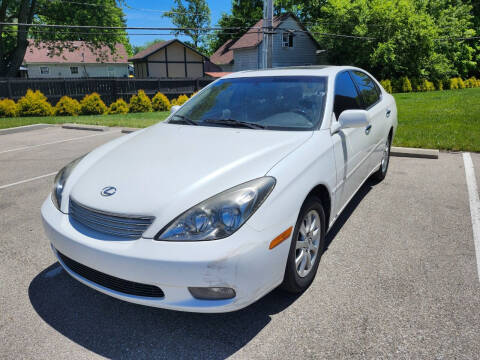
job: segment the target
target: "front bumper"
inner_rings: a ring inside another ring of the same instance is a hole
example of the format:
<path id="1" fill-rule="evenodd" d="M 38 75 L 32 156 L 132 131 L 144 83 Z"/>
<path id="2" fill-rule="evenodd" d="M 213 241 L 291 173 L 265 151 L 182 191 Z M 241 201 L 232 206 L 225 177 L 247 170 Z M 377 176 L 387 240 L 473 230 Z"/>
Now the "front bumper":
<path id="1" fill-rule="evenodd" d="M 144 305 L 176 310 L 196 312 L 226 312 L 238 310 L 249 305 L 279 285 L 283 279 L 290 241 L 286 241 L 269 251 L 269 242 L 281 232 L 282 228 L 277 226 L 261 231 L 257 231 L 246 224 L 233 235 L 223 240 L 196 242 L 171 242 L 140 238 L 136 240 L 102 240 L 91 237 L 73 227 L 68 216 L 56 210 L 49 196 L 44 203 L 41 210 L 45 232 L 60 263 L 71 276 L 83 283 L 101 292 L 119 299 Z M 144 284 L 158 286 L 166 295 L 162 298 L 142 297 L 121 293 L 99 285 L 82 277 L 67 267 L 58 255 L 57 250 L 71 259 L 90 268 L 118 278 Z M 226 300 L 197 300 L 188 292 L 188 287 L 229 287 L 235 289 L 236 297 Z"/>

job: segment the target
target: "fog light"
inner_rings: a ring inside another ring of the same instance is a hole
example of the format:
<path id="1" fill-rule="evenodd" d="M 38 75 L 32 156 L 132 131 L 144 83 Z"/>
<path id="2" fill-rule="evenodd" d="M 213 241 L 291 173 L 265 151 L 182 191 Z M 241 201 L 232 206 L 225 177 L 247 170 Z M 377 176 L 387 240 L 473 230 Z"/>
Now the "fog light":
<path id="1" fill-rule="evenodd" d="M 189 287 L 188 289 L 193 297 L 197 299 L 208 300 L 215 300 L 230 299 L 236 296 L 235 290 L 231 288 L 223 287 Z"/>

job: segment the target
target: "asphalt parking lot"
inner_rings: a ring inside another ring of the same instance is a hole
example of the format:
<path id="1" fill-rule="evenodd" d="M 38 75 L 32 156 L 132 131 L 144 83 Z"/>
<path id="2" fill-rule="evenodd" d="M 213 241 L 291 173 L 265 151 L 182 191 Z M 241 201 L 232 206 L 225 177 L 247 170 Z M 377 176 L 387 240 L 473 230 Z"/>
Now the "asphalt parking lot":
<path id="1" fill-rule="evenodd" d="M 145 358 L 199 358 L 222 359 L 230 356 L 241 359 L 264 358 L 314 358 L 478 359 L 480 352 L 480 285 L 464 163 L 461 153 L 441 153 L 439 159 L 392 158 L 387 178 L 380 184 L 365 184 L 328 235 L 329 246 L 321 261 L 315 282 L 301 296 L 291 296 L 276 290 L 246 309 L 228 314 L 196 314 L 176 312 L 125 303 L 92 290 L 69 277 L 59 266 L 51 251 L 41 225 L 40 206 L 50 192 L 55 172 L 68 162 L 105 142 L 122 135 L 119 130 L 96 132 L 48 127 L 31 131 L 0 135 L 0 359 L 38 359 Z M 471 154 L 478 184 L 480 184 L 480 154 Z"/>

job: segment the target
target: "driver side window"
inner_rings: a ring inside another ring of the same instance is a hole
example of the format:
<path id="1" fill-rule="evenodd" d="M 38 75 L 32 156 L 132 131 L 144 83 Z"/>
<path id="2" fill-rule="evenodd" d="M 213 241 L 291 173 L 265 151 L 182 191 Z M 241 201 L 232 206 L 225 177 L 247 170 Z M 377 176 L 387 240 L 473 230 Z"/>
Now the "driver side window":
<path id="1" fill-rule="evenodd" d="M 338 122 L 340 114 L 345 110 L 358 109 L 362 109 L 360 97 L 354 84 L 349 74 L 345 71 L 337 75 L 335 82 L 334 105 L 334 110 L 335 116 Z"/>

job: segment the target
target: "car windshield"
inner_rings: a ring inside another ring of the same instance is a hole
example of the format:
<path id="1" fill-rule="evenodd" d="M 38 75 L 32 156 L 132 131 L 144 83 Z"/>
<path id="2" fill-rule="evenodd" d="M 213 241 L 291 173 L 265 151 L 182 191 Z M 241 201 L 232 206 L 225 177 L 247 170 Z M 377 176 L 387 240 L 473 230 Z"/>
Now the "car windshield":
<path id="1" fill-rule="evenodd" d="M 322 120 L 324 108 L 327 81 L 326 77 L 296 76 L 279 76 L 275 77 L 259 77 L 222 79 L 214 83 L 191 99 L 170 118 L 169 122 L 193 125 L 242 127 L 257 129 L 294 130 L 311 130 L 317 127 Z"/>

